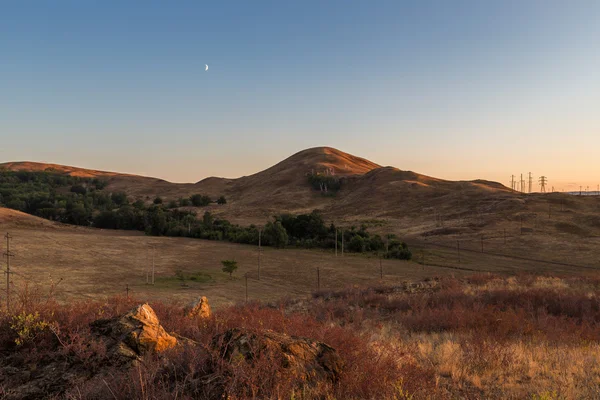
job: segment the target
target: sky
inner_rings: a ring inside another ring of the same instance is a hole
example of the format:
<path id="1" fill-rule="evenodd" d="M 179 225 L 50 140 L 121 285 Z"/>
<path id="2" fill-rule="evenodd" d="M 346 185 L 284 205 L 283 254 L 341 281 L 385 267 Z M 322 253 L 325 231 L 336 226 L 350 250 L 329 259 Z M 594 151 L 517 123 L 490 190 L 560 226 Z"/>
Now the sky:
<path id="1" fill-rule="evenodd" d="M 194 182 L 208 176 L 236 177 L 255 173 L 307 147 L 330 146 L 383 164 L 451 180 L 487 179 L 509 184 L 511 174 L 544 175 L 557 190 L 579 189 L 580 185 L 596 188 L 600 180 L 600 1 L 502 0 L 498 1 L 376 1 L 176 1 L 9 0 L 0 2 L 0 162 L 30 160 L 146 175 L 178 182 Z"/>

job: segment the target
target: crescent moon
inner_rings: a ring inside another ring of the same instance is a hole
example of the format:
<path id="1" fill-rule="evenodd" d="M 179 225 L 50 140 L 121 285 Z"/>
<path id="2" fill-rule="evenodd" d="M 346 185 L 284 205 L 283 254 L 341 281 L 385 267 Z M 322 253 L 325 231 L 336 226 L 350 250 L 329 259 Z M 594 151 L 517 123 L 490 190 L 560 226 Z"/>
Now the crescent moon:
<path id="1" fill-rule="evenodd" d="M 208 67 L 209 68 L 207 64 L 205 64 L 205 71 L 208 71 Z"/>

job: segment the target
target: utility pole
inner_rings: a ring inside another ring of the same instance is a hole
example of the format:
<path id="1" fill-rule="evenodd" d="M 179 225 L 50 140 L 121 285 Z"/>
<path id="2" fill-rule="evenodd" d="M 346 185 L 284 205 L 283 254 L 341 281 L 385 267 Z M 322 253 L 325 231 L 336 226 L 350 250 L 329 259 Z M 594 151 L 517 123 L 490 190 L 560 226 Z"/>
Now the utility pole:
<path id="1" fill-rule="evenodd" d="M 511 175 L 511 188 L 514 192 L 515 190 L 515 175 L 513 175 L 515 174 Z"/>
<path id="2" fill-rule="evenodd" d="M 339 256 L 338 255 L 338 230 L 336 227 L 335 232 L 335 257 Z"/>
<path id="3" fill-rule="evenodd" d="M 341 233 L 342 237 L 341 238 L 341 255 L 343 258 L 344 254 L 344 231 L 342 228 Z"/>
<path id="4" fill-rule="evenodd" d="M 523 178 L 523 174 L 521 174 L 520 187 L 522 193 L 525 193 L 525 180 Z"/>
<path id="5" fill-rule="evenodd" d="M 148 269 L 149 257 L 148 253 L 149 251 L 149 245 L 147 245 L 146 248 L 146 258 L 145 262 L 146 278 L 146 283 L 147 285 L 150 283 L 149 280 L 149 267 Z"/>
<path id="6" fill-rule="evenodd" d="M 529 172 L 528 181 L 528 192 L 531 193 L 532 193 L 532 191 L 533 181 L 532 174 L 533 173 Z"/>
<path id="7" fill-rule="evenodd" d="M 523 217 L 521 214 L 520 219 L 520 233 L 522 236 L 523 232 Z"/>
<path id="8" fill-rule="evenodd" d="M 262 231 L 259 227 L 258 249 L 258 279 L 260 282 L 260 277 L 261 259 L 261 233 Z"/>
<path id="9" fill-rule="evenodd" d="M 150 245 L 152 246 L 152 285 L 155 285 L 155 246 L 156 248 L 155 244 Z"/>
<path id="10" fill-rule="evenodd" d="M 317 274 L 317 291 L 320 291 L 320 269 L 318 266 L 316 270 Z"/>
<path id="11" fill-rule="evenodd" d="M 547 178 L 546 176 L 541 176 L 539 179 L 540 187 L 540 191 L 541 193 L 545 193 L 546 192 Z"/>
<path id="12" fill-rule="evenodd" d="M 7 257 L 6 263 L 7 261 L 6 272 L 6 290 L 7 294 L 6 300 L 7 312 L 10 311 L 10 273 L 11 275 L 10 268 L 10 258 L 14 256 L 10 250 L 10 240 L 12 240 L 12 236 L 7 232 L 5 236 L 6 240 L 6 252 L 3 254 Z"/>

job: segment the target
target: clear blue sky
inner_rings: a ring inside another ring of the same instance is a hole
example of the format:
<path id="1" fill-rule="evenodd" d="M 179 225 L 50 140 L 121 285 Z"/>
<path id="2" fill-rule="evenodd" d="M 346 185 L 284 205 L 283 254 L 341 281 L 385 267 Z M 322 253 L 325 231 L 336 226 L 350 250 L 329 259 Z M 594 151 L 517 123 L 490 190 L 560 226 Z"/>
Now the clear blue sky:
<path id="1" fill-rule="evenodd" d="M 156 176 L 175 181 L 195 181 L 210 175 L 234 177 L 254 173 L 304 148 L 327 145 L 388 165 L 449 179 L 487 178 L 507 183 L 510 174 L 531 172 L 549 176 L 551 185 L 588 184 L 595 187 L 600 179 L 600 1 L 218 1 L 21 1 L 0 2 L 0 161 L 26 160 L 43 161 Z"/>

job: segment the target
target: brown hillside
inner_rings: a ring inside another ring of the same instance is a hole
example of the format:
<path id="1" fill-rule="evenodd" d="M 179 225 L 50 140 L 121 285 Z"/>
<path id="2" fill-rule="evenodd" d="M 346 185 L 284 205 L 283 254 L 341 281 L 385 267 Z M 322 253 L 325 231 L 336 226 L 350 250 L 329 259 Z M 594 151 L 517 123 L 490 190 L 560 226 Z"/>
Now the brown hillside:
<path id="1" fill-rule="evenodd" d="M 88 177 L 100 177 L 108 180 L 107 191 L 126 191 L 132 198 L 150 201 L 157 195 L 169 200 L 197 193 L 206 194 L 214 198 L 224 194 L 229 202 L 223 206 L 211 205 L 206 209 L 239 223 L 262 223 L 276 213 L 287 212 L 298 213 L 321 209 L 328 218 L 339 220 L 392 219 L 419 219 L 421 214 L 430 216 L 432 212 L 457 215 L 486 207 L 490 209 L 513 209 L 519 207 L 518 196 L 499 183 L 484 181 L 447 181 L 391 167 L 384 167 L 363 158 L 357 157 L 329 147 L 317 147 L 301 151 L 265 170 L 255 174 L 234 179 L 210 177 L 193 184 L 179 184 L 153 178 L 56 165 L 27 162 L 1 164 L 0 166 L 14 170 L 44 171 L 51 170 L 75 176 Z M 342 189 L 334 196 L 324 196 L 312 188 L 307 179 L 308 174 L 326 172 L 344 178 Z"/>

